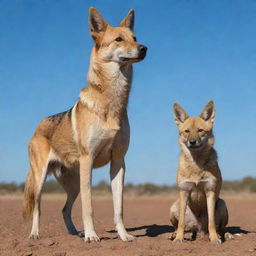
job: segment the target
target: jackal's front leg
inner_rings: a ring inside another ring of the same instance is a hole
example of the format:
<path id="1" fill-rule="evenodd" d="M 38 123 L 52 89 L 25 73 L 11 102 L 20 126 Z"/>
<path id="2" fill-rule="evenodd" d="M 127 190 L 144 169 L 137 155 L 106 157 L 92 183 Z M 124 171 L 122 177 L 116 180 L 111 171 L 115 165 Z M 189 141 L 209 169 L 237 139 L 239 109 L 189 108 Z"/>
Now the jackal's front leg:
<path id="1" fill-rule="evenodd" d="M 80 158 L 80 186 L 82 205 L 82 215 L 84 227 L 84 236 L 85 242 L 96 241 L 96 242 L 100 241 L 100 240 L 96 233 L 94 228 L 93 217 L 93 211 L 92 204 L 91 191 L 92 169 L 92 158 L 88 155 L 82 155 Z"/>
<path id="2" fill-rule="evenodd" d="M 178 226 L 177 230 L 176 237 L 173 242 L 182 242 L 184 239 L 185 221 L 185 214 L 188 200 L 189 192 L 190 191 L 181 190 L 179 194 L 179 217 Z"/>
<path id="3" fill-rule="evenodd" d="M 213 191 L 208 191 L 207 193 L 206 191 L 207 202 L 208 220 L 208 224 L 209 236 L 210 240 L 212 243 L 221 244 L 221 240 L 218 235 L 216 231 L 215 216 L 215 207 L 216 203 L 215 192 Z"/>
<path id="4" fill-rule="evenodd" d="M 113 197 L 114 213 L 114 220 L 118 234 L 123 241 L 131 241 L 135 238 L 133 236 L 128 234 L 124 226 L 123 221 L 123 189 L 124 185 L 125 165 L 123 158 L 122 160 L 118 161 L 116 160 L 112 160 L 111 165 L 110 171 L 111 183 L 112 193 Z"/>

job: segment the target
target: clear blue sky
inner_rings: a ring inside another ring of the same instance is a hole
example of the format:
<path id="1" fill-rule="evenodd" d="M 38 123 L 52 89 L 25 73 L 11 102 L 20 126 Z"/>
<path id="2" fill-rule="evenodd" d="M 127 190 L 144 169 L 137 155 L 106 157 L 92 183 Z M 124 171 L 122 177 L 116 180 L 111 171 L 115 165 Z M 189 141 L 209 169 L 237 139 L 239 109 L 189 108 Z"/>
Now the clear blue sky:
<path id="1" fill-rule="evenodd" d="M 131 144 L 126 158 L 127 168 L 126 181 L 135 183 L 152 182 L 160 184 L 175 184 L 179 150 L 177 140 L 177 131 L 172 114 L 172 104 L 177 101 L 192 115 L 197 115 L 210 98 L 216 102 L 216 121 L 215 126 L 216 146 L 224 179 L 239 179 L 246 175 L 255 175 L 256 167 L 256 17 L 256 1 L 219 0 L 213 1 L 208 0 L 144 1 L 133 0 L 125 1 L 103 0 L 99 1 L 65 0 L 60 1 L 48 0 L 0 0 L 0 163 L 0 181 L 9 181 L 21 182 L 25 180 L 29 166 L 27 154 L 27 144 L 40 120 L 47 116 L 69 109 L 76 102 L 80 88 L 85 87 L 90 53 L 93 43 L 88 32 L 88 8 L 92 5 L 99 10 L 110 24 L 117 25 L 131 8 L 135 8 L 136 16 L 135 30 L 138 41 L 148 46 L 148 55 L 144 61 L 134 65 L 135 72 L 132 91 L 129 104 L 129 115 L 131 127 Z M 106 168 L 94 170 L 94 182 L 110 177 Z"/>

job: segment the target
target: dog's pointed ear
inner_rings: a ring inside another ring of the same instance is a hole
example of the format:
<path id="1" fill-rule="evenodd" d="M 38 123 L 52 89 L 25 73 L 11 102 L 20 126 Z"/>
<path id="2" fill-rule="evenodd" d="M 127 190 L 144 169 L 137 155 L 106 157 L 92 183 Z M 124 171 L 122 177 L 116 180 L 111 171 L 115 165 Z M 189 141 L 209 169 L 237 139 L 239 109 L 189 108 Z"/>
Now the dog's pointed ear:
<path id="1" fill-rule="evenodd" d="M 124 18 L 120 24 L 120 27 L 126 27 L 130 29 L 132 31 L 134 30 L 135 14 L 134 10 L 132 8 L 128 13 L 128 15 Z"/>
<path id="2" fill-rule="evenodd" d="M 101 15 L 94 7 L 90 7 L 89 12 L 89 18 L 90 32 L 93 37 L 94 37 L 98 34 L 105 31 L 107 27 L 108 24 Z"/>
<path id="3" fill-rule="evenodd" d="M 174 103 L 173 108 L 173 110 L 175 122 L 177 125 L 178 126 L 182 123 L 184 123 L 186 119 L 190 118 L 189 117 L 185 111 L 181 106 L 176 103 Z"/>
<path id="4" fill-rule="evenodd" d="M 214 103 L 213 101 L 209 101 L 204 108 L 200 115 L 200 118 L 207 122 L 211 122 L 209 123 L 213 124 L 215 119 L 215 114 Z"/>

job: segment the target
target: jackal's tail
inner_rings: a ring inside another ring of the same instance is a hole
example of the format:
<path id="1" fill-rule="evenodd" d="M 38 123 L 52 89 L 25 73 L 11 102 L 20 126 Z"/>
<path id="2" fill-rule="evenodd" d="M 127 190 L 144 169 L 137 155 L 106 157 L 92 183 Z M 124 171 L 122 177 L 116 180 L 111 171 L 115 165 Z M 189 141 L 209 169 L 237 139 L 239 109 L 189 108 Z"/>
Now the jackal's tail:
<path id="1" fill-rule="evenodd" d="M 22 214 L 24 219 L 27 220 L 31 218 L 35 205 L 35 196 L 36 186 L 35 177 L 31 169 L 30 169 L 25 185 L 24 192 L 23 205 Z"/>

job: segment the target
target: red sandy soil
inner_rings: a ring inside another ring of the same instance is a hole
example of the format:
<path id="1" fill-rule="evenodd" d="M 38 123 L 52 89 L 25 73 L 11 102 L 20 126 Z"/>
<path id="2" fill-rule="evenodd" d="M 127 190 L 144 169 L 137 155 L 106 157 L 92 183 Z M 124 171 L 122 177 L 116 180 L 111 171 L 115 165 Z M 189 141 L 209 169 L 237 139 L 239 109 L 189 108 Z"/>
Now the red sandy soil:
<path id="1" fill-rule="evenodd" d="M 173 230 L 168 218 L 169 208 L 174 199 L 168 198 L 153 199 L 147 198 L 134 200 L 130 199 L 125 200 L 125 205 L 124 209 L 126 226 L 131 234 L 135 236 L 136 240 L 132 242 L 123 242 L 117 238 L 117 234 L 113 230 L 113 218 L 112 201 L 109 199 L 94 199 L 95 224 L 97 233 L 102 239 L 100 243 L 85 243 L 82 238 L 67 234 L 61 214 L 61 210 L 65 201 L 65 197 L 44 198 L 42 204 L 41 227 L 41 239 L 37 241 L 29 240 L 28 236 L 30 232 L 31 222 L 23 222 L 21 215 L 21 206 L 22 202 L 20 198 L 6 198 L 0 197 L 0 256 L 27 256 L 31 255 L 36 256 L 68 256 L 91 255 L 145 256 L 176 255 L 200 255 L 215 256 L 222 255 L 233 256 L 256 255 L 256 197 L 233 199 L 226 199 L 230 214 L 230 219 L 228 227 L 228 231 L 234 234 L 234 239 L 225 242 L 221 245 L 214 245 L 209 243 L 207 238 L 199 238 L 194 241 L 186 241 L 181 244 L 173 244 L 168 238 L 169 232 Z M 73 218 L 78 230 L 82 230 L 80 199 L 76 201 L 73 211 Z"/>

